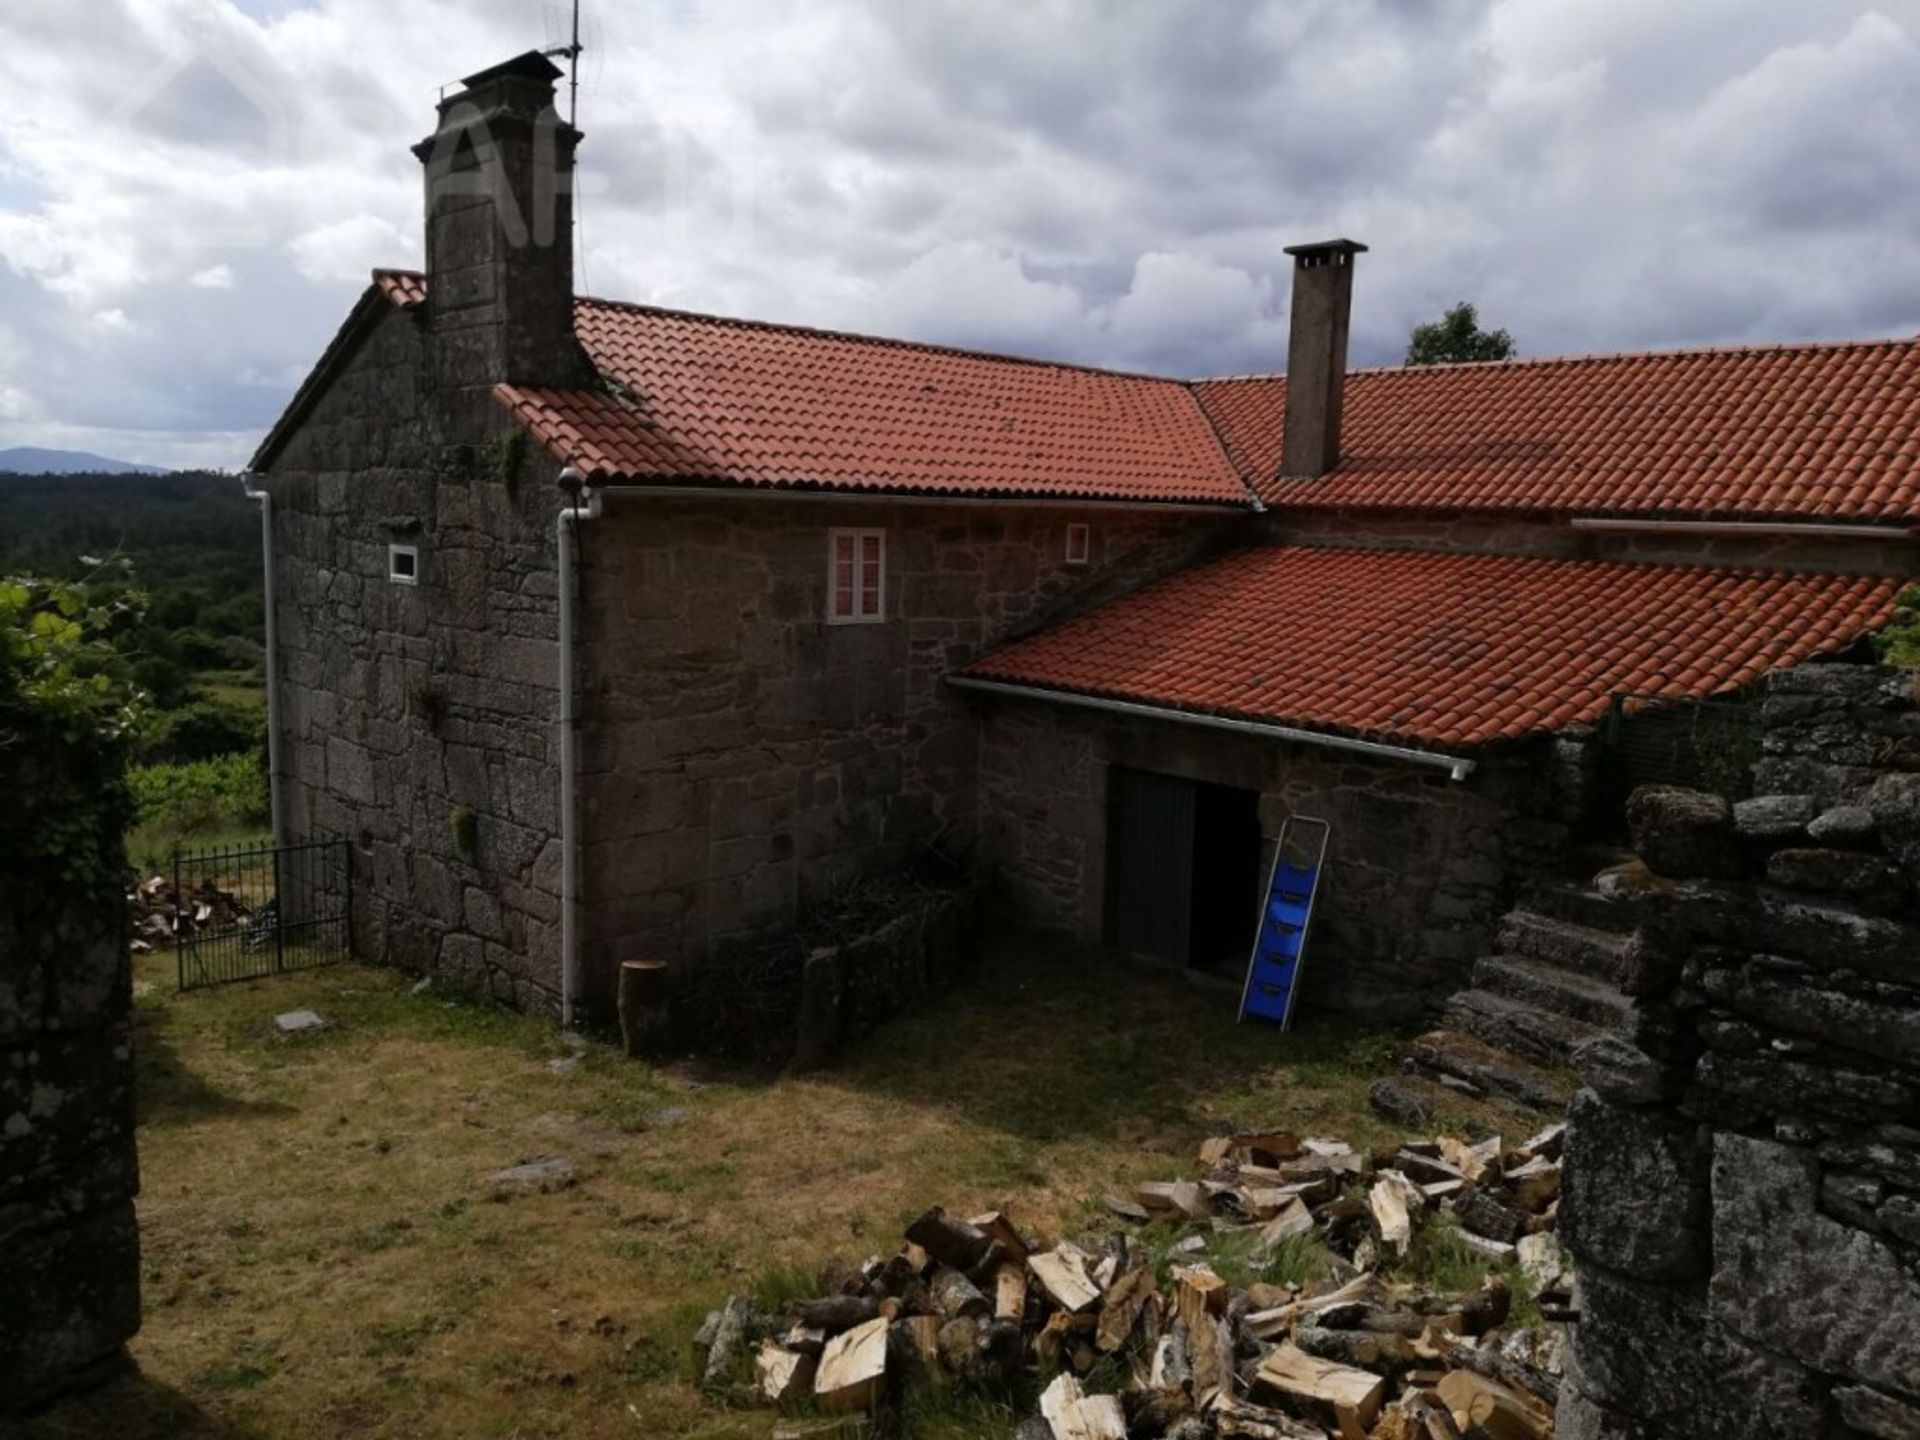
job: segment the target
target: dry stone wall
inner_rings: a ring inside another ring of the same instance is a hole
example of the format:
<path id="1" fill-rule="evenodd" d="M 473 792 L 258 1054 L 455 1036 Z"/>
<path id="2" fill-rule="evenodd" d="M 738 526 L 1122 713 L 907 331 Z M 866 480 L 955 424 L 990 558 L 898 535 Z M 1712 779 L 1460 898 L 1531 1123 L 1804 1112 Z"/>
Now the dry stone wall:
<path id="1" fill-rule="evenodd" d="M 1637 995 L 1628 1034 L 1592 1042 L 1574 1055 L 1587 1086 L 1573 1106 L 1559 1234 L 1580 1262 L 1580 1291 L 1558 1433 L 1566 1440 L 1675 1440 L 1702 1435 L 1909 1438 L 1920 1434 L 1920 816 L 1920 713 L 1912 674 L 1856 665 L 1811 665 L 1772 676 L 1764 699 L 1757 796 L 1735 806 L 1691 791 L 1637 791 L 1629 811 L 1647 871 L 1623 870 L 1603 878 L 1648 941 L 1629 986 Z"/>
<path id="2" fill-rule="evenodd" d="M 130 973 L 118 876 L 107 873 L 104 884 L 23 883 L 17 870 L 0 877 L 0 1411 L 30 1407 L 67 1389 L 91 1382 L 112 1366 L 140 1323 L 139 1248 L 134 1206 L 139 1181 L 135 1148 Z M 17 743 L 0 747 L 0 789 L 15 803 L 38 785 L 61 794 L 53 776 L 71 757 Z"/>
<path id="3" fill-rule="evenodd" d="M 526 456 L 504 426 L 492 437 L 438 420 L 424 327 L 414 311 L 382 317 L 274 463 L 267 482 L 275 500 L 285 808 L 291 839 L 346 837 L 353 845 L 355 946 L 359 954 L 477 986 L 528 1010 L 550 1006 L 558 988 L 559 861 L 555 749 L 557 622 L 553 519 L 560 503 L 549 462 Z M 396 584 L 387 577 L 390 544 L 419 547 L 419 584 Z"/>
<path id="4" fill-rule="evenodd" d="M 981 700 L 981 847 L 1015 912 L 1030 923 L 1093 944 L 1104 939 L 1108 909 L 1107 842 L 1110 776 L 1117 765 L 1258 791 L 1264 868 L 1285 817 L 1298 812 L 1326 819 L 1333 826 L 1327 877 L 1316 907 L 1303 999 L 1305 1003 L 1385 1016 L 1414 1014 L 1463 983 L 1475 958 L 1490 953 L 1494 924 L 1513 902 L 1519 881 L 1555 864 L 1580 813 L 1589 768 L 1583 741 L 1543 742 L 1485 756 L 1465 783 L 1436 770 L 1186 726 L 1028 701 Z"/>

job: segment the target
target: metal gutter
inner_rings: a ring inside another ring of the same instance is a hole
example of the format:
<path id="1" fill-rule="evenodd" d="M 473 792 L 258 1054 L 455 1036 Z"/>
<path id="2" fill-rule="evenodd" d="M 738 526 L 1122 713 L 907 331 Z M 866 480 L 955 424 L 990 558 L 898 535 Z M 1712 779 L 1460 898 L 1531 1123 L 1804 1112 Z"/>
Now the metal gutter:
<path id="1" fill-rule="evenodd" d="M 1615 533 L 1640 533 L 1742 537 L 1791 537 L 1912 542 L 1920 536 L 1912 527 L 1817 522 L 1672 520 L 1595 517 L 1572 517 L 1568 523 L 1575 530 Z"/>
<path id="2" fill-rule="evenodd" d="M 578 892 L 579 862 L 574 651 L 574 564 L 578 524 L 601 516 L 601 495 L 585 486 L 578 471 L 570 467 L 561 474 L 562 485 L 578 485 L 569 502 L 558 511 L 555 524 L 558 601 L 558 707 L 561 843 L 561 1020 L 563 1028 L 572 1029 L 578 969 Z"/>
<path id="3" fill-rule="evenodd" d="M 1452 781 L 1463 781 L 1476 767 L 1476 761 L 1467 758 L 1279 725 L 1111 699 L 1088 694 L 950 675 L 945 682 L 962 689 L 1080 707 L 1119 715 L 1184 724 L 1333 749 L 1382 759 L 1447 770 Z"/>

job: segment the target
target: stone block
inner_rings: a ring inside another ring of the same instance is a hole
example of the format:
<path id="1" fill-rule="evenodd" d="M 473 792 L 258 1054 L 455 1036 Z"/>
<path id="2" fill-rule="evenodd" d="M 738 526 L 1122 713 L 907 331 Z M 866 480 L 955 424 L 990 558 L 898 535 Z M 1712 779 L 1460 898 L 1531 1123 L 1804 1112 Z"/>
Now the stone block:
<path id="1" fill-rule="evenodd" d="M 1843 1422 L 1853 1430 L 1880 1440 L 1920 1440 L 1920 1408 L 1865 1386 L 1843 1386 L 1836 1389 L 1833 1397 Z"/>
<path id="2" fill-rule="evenodd" d="M 1779 840 L 1799 837 L 1815 816 L 1816 806 L 1812 795 L 1761 795 L 1735 803 L 1732 811 L 1735 830 L 1742 838 L 1758 840 Z"/>
<path id="3" fill-rule="evenodd" d="M 1591 1090 L 1582 1090 L 1570 1106 L 1559 1220 L 1560 1237 L 1582 1264 L 1593 1262 L 1640 1278 L 1676 1281 L 1705 1275 L 1708 1263 L 1708 1197 L 1706 1185 L 1711 1155 L 1699 1127 L 1661 1112 L 1609 1105 Z"/>
<path id="4" fill-rule="evenodd" d="M 1875 908 L 1889 908 L 1898 898 L 1900 879 L 1897 871 L 1882 857 L 1860 851 L 1812 847 L 1776 850 L 1766 861 L 1766 876 L 1772 883 L 1791 888 L 1844 895 L 1875 903 Z"/>
<path id="5" fill-rule="evenodd" d="M 0 1274 L 5 1276 L 6 1305 L 0 1307 L 0 1411 L 29 1408 L 67 1390 L 93 1381 L 115 1362 L 140 1323 L 140 1277 L 138 1235 L 133 1203 L 128 1199 L 67 1224 L 37 1230 L 11 1231 L 0 1242 Z"/>
<path id="6" fill-rule="evenodd" d="M 1757 1345 L 1794 1358 L 1816 1370 L 1898 1390 L 1920 1391 L 1920 1289 L 1920 1285 L 1885 1243 L 1824 1216 L 1817 1209 L 1819 1165 L 1811 1154 L 1782 1145 L 1722 1132 L 1716 1139 L 1712 1178 L 1714 1271 L 1709 1291 L 1713 1319 Z"/>
<path id="7" fill-rule="evenodd" d="M 1700 989 L 1720 1006 L 1763 1025 L 1878 1058 L 1899 1065 L 1911 1065 L 1920 1059 L 1920 992 L 1884 986 L 1858 985 L 1845 991 L 1823 982 L 1823 973 L 1802 967 L 1756 960 L 1744 965 L 1717 966 L 1701 973 Z"/>
<path id="8" fill-rule="evenodd" d="M 1894 1122 L 1913 1113 L 1915 1096 L 1913 1088 L 1889 1076 L 1841 1067 L 1817 1058 L 1788 1058 L 1772 1047 L 1747 1056 L 1714 1052 L 1701 1058 L 1687 1104 L 1693 1112 L 1736 1125 L 1751 1126 L 1782 1116 L 1842 1125 Z"/>
<path id="9" fill-rule="evenodd" d="M 1606 1032 L 1576 1046 L 1568 1059 L 1581 1080 L 1610 1105 L 1632 1107 L 1656 1105 L 1676 1097 L 1684 1087 L 1685 1073 L 1680 1067 L 1657 1060 L 1619 1033 Z"/>
<path id="10" fill-rule="evenodd" d="M 1862 803 L 1873 817 L 1883 844 L 1905 870 L 1911 883 L 1920 884 L 1920 773 L 1897 772 L 1880 775 L 1866 792 Z"/>
<path id="11" fill-rule="evenodd" d="M 1671 879 L 1720 879 L 1737 877 L 1742 871 L 1742 859 L 1734 840 L 1731 807 L 1722 796 L 1673 786 L 1648 785 L 1637 788 L 1627 801 L 1627 819 L 1635 850 L 1653 872 Z"/>
<path id="12" fill-rule="evenodd" d="M 1808 824 L 1807 831 L 1809 837 L 1821 845 L 1852 846 L 1872 843 L 1878 826 L 1874 814 L 1864 805 L 1854 804 L 1833 807 L 1821 813 Z"/>

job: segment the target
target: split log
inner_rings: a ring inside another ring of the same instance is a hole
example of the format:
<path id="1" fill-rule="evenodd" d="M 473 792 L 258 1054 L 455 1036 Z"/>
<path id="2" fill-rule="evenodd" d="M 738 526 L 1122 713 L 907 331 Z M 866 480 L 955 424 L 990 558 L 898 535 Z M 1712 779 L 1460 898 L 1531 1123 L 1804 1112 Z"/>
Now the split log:
<path id="1" fill-rule="evenodd" d="M 1156 1292 L 1152 1269 L 1140 1266 L 1119 1278 L 1107 1291 L 1099 1317 L 1095 1344 L 1100 1351 L 1109 1353 L 1124 1347 L 1143 1311 Z"/>
<path id="2" fill-rule="evenodd" d="M 1100 1298 L 1100 1291 L 1086 1274 L 1082 1259 L 1071 1247 L 1061 1246 L 1052 1251 L 1032 1254 L 1026 1263 L 1049 1297 L 1057 1306 L 1071 1314 L 1076 1314 L 1092 1306 Z"/>
<path id="3" fill-rule="evenodd" d="M 1024 1262 L 1029 1253 L 1029 1247 L 1025 1239 L 1004 1213 L 993 1211 L 980 1216 L 972 1217 L 969 1222 L 984 1233 L 997 1248 L 1001 1258 L 1019 1263 Z"/>
<path id="4" fill-rule="evenodd" d="M 1224 1319 L 1204 1312 L 1188 1323 L 1187 1345 L 1191 1371 L 1191 1393 L 1195 1407 L 1203 1411 L 1221 1395 L 1232 1395 L 1234 1375 L 1234 1346 L 1231 1332 Z"/>
<path id="5" fill-rule="evenodd" d="M 949 1217 L 941 1207 L 935 1205 L 907 1227 L 905 1239 L 923 1248 L 932 1259 L 964 1273 L 971 1273 L 985 1257 L 992 1243 L 991 1237 L 978 1227 L 966 1221 Z"/>
<path id="6" fill-rule="evenodd" d="M 830 1340 L 824 1349 L 815 1375 L 814 1392 L 817 1405 L 826 1412 L 837 1413 L 872 1409 L 880 1397 L 885 1380 L 888 1322 L 876 1317 Z"/>
<path id="7" fill-rule="evenodd" d="M 1230 1396 L 1221 1396 L 1213 1412 L 1215 1431 L 1224 1440 L 1326 1440 L 1325 1431 L 1317 1427 L 1309 1427 L 1280 1412 L 1253 1405 Z"/>
<path id="8" fill-rule="evenodd" d="M 1456 1208 L 1455 1212 L 1463 1228 L 1476 1234 L 1511 1245 L 1525 1232 L 1527 1216 L 1498 1201 L 1483 1188 L 1468 1195 Z"/>
<path id="9" fill-rule="evenodd" d="M 670 1009 L 671 972 L 667 962 L 655 960 L 627 960 L 621 964 L 617 987 L 617 1009 L 625 1054 L 630 1058 L 658 1055 L 668 1048 L 671 1038 Z"/>
<path id="10" fill-rule="evenodd" d="M 1299 1407 L 1314 1419 L 1331 1424 L 1343 1434 L 1364 1434 L 1378 1413 L 1385 1393 L 1386 1380 L 1371 1373 L 1313 1357 L 1292 1344 L 1280 1345 L 1260 1363 L 1255 1382 Z"/>
<path id="11" fill-rule="evenodd" d="M 1497 1162 L 1502 1150 L 1500 1137 L 1494 1136 L 1475 1145 L 1452 1136 L 1441 1136 L 1438 1140 L 1442 1160 L 1451 1166 L 1470 1182 L 1479 1183 Z"/>
<path id="12" fill-rule="evenodd" d="M 1170 1270 L 1175 1311 L 1188 1328 L 1190 1346 L 1196 1346 L 1195 1338 L 1202 1319 L 1225 1315 L 1231 1287 L 1208 1264 L 1193 1265 L 1175 1265 Z"/>
<path id="13" fill-rule="evenodd" d="M 755 1361 L 756 1384 L 760 1394 L 771 1403 L 781 1405 L 797 1400 L 810 1390 L 817 1367 L 816 1358 L 788 1350 L 772 1339 L 764 1341 Z"/>
<path id="14" fill-rule="evenodd" d="M 879 1311 L 878 1303 L 873 1297 L 841 1294 L 818 1299 L 794 1301 L 789 1307 L 790 1313 L 800 1325 L 823 1331 L 829 1336 L 836 1335 L 877 1318 Z"/>
<path id="15" fill-rule="evenodd" d="M 960 1271 L 941 1266 L 935 1273 L 929 1289 L 934 1303 L 943 1316 L 951 1320 L 961 1316 L 978 1317 L 987 1315 L 992 1307 L 984 1294 Z"/>
<path id="16" fill-rule="evenodd" d="M 904 1358 L 931 1380 L 937 1382 L 945 1377 L 937 1339 L 944 1323 L 940 1317 L 932 1315 L 916 1315 L 907 1317 L 891 1328 L 889 1334 L 890 1344 L 897 1343 Z"/>
<path id="17" fill-rule="evenodd" d="M 1176 1319 L 1168 1332 L 1157 1343 L 1149 1371 L 1148 1384 L 1151 1388 L 1184 1390 L 1191 1384 L 1192 1372 L 1185 1324 Z"/>
<path id="18" fill-rule="evenodd" d="M 1150 1220 L 1150 1214 L 1145 1206 L 1108 1193 L 1102 1197 L 1102 1204 L 1107 1211 L 1117 1217 L 1132 1223 L 1143 1224 Z"/>
<path id="19" fill-rule="evenodd" d="M 1368 1204 L 1377 1225 L 1381 1242 L 1391 1254 L 1404 1255 L 1412 1240 L 1412 1215 L 1424 1207 L 1425 1200 L 1417 1185 L 1398 1170 L 1384 1170 L 1379 1173 L 1369 1193 Z"/>
<path id="20" fill-rule="evenodd" d="M 1514 1206 L 1526 1212 L 1538 1212 L 1557 1198 L 1560 1190 L 1561 1176 L 1559 1163 L 1542 1156 L 1535 1156 L 1523 1165 L 1506 1173 L 1502 1182 Z"/>
<path id="21" fill-rule="evenodd" d="M 1362 1330 L 1342 1330 L 1303 1321 L 1294 1327 L 1292 1342 L 1310 1355 L 1353 1367 L 1394 1372 L 1411 1368 L 1421 1361 L 1411 1342 L 1403 1335 Z"/>
<path id="22" fill-rule="evenodd" d="M 1210 1219 L 1215 1211 L 1204 1188 L 1195 1182 L 1183 1180 L 1172 1185 L 1169 1197 L 1173 1206 L 1190 1218 L 1203 1221 Z"/>
<path id="23" fill-rule="evenodd" d="M 1468 1370 L 1450 1371 L 1434 1390 L 1435 1397 L 1446 1406 L 1457 1427 L 1464 1431 L 1477 1427 L 1496 1440 L 1543 1440 L 1552 1434 L 1552 1415 L 1534 1402 L 1529 1406 L 1522 1397 L 1497 1382 Z"/>
<path id="24" fill-rule="evenodd" d="M 1024 1324 L 1027 1302 L 1027 1279 L 1025 1270 L 1020 1264 L 1010 1261 L 1003 1261 L 996 1268 L 994 1274 L 994 1314 L 998 1319 L 1020 1325 Z"/>
<path id="25" fill-rule="evenodd" d="M 1533 1287 L 1536 1294 L 1550 1293 L 1559 1282 L 1565 1267 L 1564 1260 L 1559 1244 L 1552 1234 L 1542 1232 L 1522 1237 L 1516 1245 L 1516 1254 L 1520 1265 Z"/>
<path id="26" fill-rule="evenodd" d="M 1469 1370 L 1501 1383 L 1511 1389 L 1537 1398 L 1547 1410 L 1555 1410 L 1559 1404 L 1560 1378 L 1511 1358 L 1495 1349 L 1474 1345 L 1450 1336 L 1436 1335 L 1434 1339 L 1440 1354 L 1449 1366 Z"/>
<path id="27" fill-rule="evenodd" d="M 1070 1375 L 1061 1374 L 1040 1395 L 1040 1413 L 1051 1429 L 1054 1440 L 1126 1440 L 1127 1430 L 1126 1418 L 1117 1398 L 1110 1396 L 1087 1396 L 1078 1381 Z"/>
<path id="28" fill-rule="evenodd" d="M 780 1340 L 785 1348 L 817 1359 L 823 1350 L 827 1337 L 823 1330 L 795 1323 Z"/>
<path id="29" fill-rule="evenodd" d="M 1163 1213 L 1177 1208 L 1173 1199 L 1175 1182 L 1143 1182 L 1135 1187 L 1135 1197 L 1141 1207 L 1150 1212 Z"/>
<path id="30" fill-rule="evenodd" d="M 1263 1227 L 1253 1249 L 1257 1255 L 1266 1255 L 1295 1236 L 1312 1233 L 1315 1223 L 1313 1213 L 1298 1197 L 1290 1199 Z"/>
<path id="31" fill-rule="evenodd" d="M 745 1296 L 736 1294 L 728 1299 L 719 1314 L 708 1351 L 703 1377 L 703 1384 L 709 1388 L 724 1387 L 733 1377 L 736 1365 L 741 1361 L 752 1313 L 750 1300 Z"/>

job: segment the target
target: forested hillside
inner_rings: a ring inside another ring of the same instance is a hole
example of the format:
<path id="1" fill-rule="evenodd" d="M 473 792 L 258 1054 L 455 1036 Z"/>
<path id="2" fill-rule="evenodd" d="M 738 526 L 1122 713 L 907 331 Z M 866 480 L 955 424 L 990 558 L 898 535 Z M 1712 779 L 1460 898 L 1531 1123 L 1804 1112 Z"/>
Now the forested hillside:
<path id="1" fill-rule="evenodd" d="M 112 474 L 0 475 L 0 574 L 86 581 L 89 596 L 102 604 L 144 595 L 144 608 L 129 609 L 112 636 L 117 678 L 133 681 L 152 694 L 157 715 L 142 747 L 134 784 L 153 838 L 254 826 L 264 803 L 264 782 L 256 759 L 263 737 L 263 634 L 258 511 L 232 475 L 183 472 L 152 476 Z"/>

